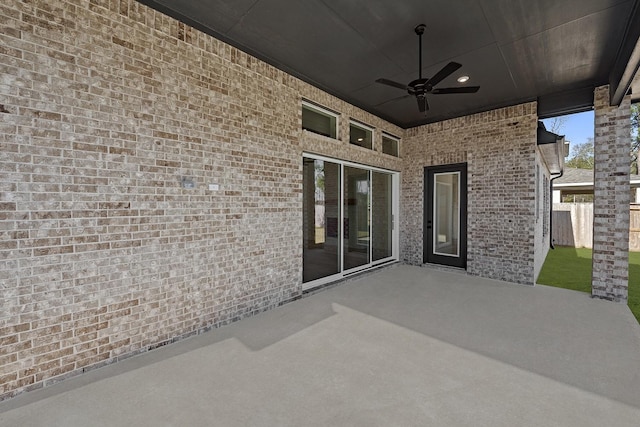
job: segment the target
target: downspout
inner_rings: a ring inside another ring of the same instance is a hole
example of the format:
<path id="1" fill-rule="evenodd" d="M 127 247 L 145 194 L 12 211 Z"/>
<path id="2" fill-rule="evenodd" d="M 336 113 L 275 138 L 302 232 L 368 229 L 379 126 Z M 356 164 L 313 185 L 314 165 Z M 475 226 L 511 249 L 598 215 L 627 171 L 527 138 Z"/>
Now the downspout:
<path id="1" fill-rule="evenodd" d="M 564 170 L 562 169 L 559 174 L 550 179 L 550 201 L 549 224 L 549 231 L 550 245 L 550 249 L 555 249 L 553 242 L 553 181 L 558 178 L 562 177 Z"/>
<path id="2" fill-rule="evenodd" d="M 549 187 L 550 194 L 549 197 L 550 201 L 549 218 L 549 230 L 550 248 L 555 249 L 553 242 L 553 233 L 552 229 L 553 223 L 553 181 L 563 176 L 564 168 L 564 162 L 563 160 L 566 155 L 565 150 L 566 150 L 564 137 L 551 132 L 547 131 L 543 122 L 538 120 L 537 135 L 537 146 L 550 174 L 554 178 L 550 178 Z M 557 170 L 560 172 L 551 173 L 551 170 Z M 553 151 L 550 153 L 548 147 Z"/>

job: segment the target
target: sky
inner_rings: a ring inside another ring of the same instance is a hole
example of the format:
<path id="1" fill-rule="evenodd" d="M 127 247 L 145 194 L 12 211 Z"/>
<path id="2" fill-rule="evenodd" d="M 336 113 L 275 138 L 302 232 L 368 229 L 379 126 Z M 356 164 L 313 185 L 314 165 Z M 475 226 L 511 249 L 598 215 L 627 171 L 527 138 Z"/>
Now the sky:
<path id="1" fill-rule="evenodd" d="M 565 139 L 570 142 L 570 147 L 587 142 L 588 138 L 594 138 L 594 113 L 592 109 L 591 111 L 562 116 L 566 119 L 562 126 L 555 132 L 561 135 L 565 135 Z M 551 130 L 552 125 L 554 118 L 542 120 L 547 130 Z"/>

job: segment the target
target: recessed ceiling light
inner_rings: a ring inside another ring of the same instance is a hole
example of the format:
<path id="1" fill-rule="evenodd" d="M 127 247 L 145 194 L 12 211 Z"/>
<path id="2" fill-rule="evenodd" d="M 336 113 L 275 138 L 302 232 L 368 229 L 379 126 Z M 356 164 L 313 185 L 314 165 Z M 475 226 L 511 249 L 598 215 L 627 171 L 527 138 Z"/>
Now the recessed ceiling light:
<path id="1" fill-rule="evenodd" d="M 456 80 L 460 83 L 464 83 L 468 81 L 469 80 L 469 76 L 465 75 L 463 76 L 461 76 Z"/>
<path id="2" fill-rule="evenodd" d="M 361 137 L 356 140 L 359 142 L 361 142 L 365 139 Z"/>

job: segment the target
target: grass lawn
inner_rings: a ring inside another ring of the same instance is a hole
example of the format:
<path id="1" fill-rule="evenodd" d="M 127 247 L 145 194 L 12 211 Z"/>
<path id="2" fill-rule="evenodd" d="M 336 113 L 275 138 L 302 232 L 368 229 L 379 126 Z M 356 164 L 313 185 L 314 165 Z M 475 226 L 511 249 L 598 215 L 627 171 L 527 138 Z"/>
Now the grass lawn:
<path id="1" fill-rule="evenodd" d="M 592 250 L 583 248 L 559 247 L 549 251 L 549 252 L 536 283 L 574 290 L 591 293 Z M 629 252 L 629 288 L 628 305 L 636 318 L 640 323 L 640 252 Z"/>

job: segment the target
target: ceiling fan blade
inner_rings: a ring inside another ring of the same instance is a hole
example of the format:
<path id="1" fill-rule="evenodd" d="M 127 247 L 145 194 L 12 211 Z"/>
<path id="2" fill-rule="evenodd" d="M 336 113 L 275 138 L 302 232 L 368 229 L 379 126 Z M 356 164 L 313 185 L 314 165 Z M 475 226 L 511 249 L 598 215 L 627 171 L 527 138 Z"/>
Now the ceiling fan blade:
<path id="1" fill-rule="evenodd" d="M 407 85 L 390 80 L 382 78 L 376 80 L 377 83 L 379 83 L 397 88 L 405 90 L 407 90 Z"/>
<path id="2" fill-rule="evenodd" d="M 454 62 L 450 62 L 446 65 L 439 71 L 430 79 L 426 82 L 432 86 L 436 85 L 461 67 L 462 65 L 458 63 Z"/>
<path id="3" fill-rule="evenodd" d="M 475 93 L 479 90 L 480 86 L 469 86 L 467 87 L 462 87 L 440 88 L 434 89 L 430 92 L 433 94 L 458 94 L 471 93 Z"/>
<path id="4" fill-rule="evenodd" d="M 425 96 L 420 96 L 418 97 L 417 98 L 418 108 L 420 112 L 426 112 L 429 108 L 428 102 Z"/>

